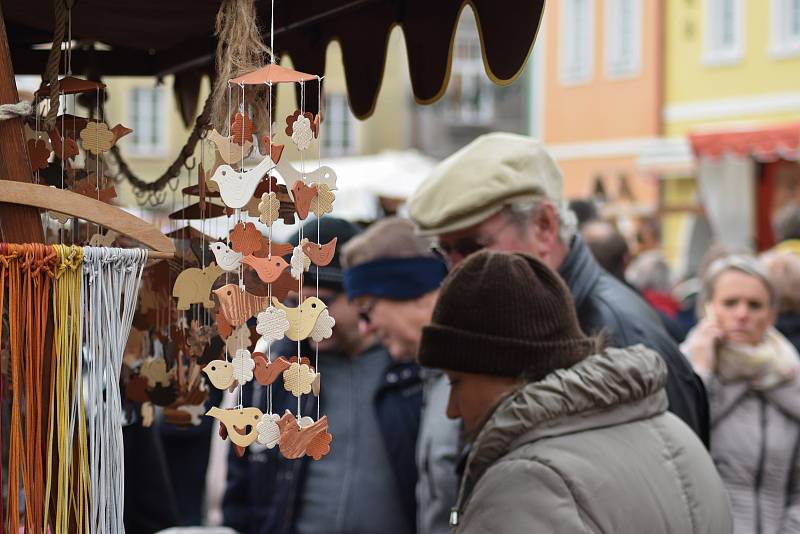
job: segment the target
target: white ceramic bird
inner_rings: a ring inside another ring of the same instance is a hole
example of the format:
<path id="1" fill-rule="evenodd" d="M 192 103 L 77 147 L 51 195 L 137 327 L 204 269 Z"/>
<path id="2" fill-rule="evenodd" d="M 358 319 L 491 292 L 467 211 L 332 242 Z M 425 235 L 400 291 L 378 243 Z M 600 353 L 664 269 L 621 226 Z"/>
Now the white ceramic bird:
<path id="1" fill-rule="evenodd" d="M 331 191 L 337 189 L 336 183 L 337 179 L 337 175 L 331 167 L 323 165 L 311 172 L 302 173 L 294 168 L 288 161 L 282 160 L 276 165 L 276 169 L 284 180 L 286 184 L 289 196 L 294 200 L 294 195 L 292 191 L 292 187 L 296 181 L 303 181 L 306 185 L 319 184 L 326 184 Z"/>
<path id="2" fill-rule="evenodd" d="M 222 164 L 216 169 L 210 179 L 218 184 L 219 189 L 222 200 L 227 207 L 235 209 L 243 208 L 252 200 L 259 182 L 275 166 L 270 158 L 266 157 L 253 168 L 245 171 L 236 171 L 230 165 Z"/>
<path id="3" fill-rule="evenodd" d="M 242 253 L 234 251 L 228 247 L 224 242 L 214 242 L 209 245 L 209 248 L 215 256 L 216 262 L 219 267 L 226 271 L 233 271 L 239 268 L 243 255 Z"/>

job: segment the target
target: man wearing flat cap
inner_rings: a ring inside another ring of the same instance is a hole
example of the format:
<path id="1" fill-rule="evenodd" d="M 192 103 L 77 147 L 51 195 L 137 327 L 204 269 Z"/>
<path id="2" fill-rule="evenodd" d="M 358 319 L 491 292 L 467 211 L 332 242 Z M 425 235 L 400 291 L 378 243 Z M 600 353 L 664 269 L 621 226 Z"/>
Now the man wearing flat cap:
<path id="1" fill-rule="evenodd" d="M 708 443 L 708 406 L 703 386 L 653 310 L 636 294 L 602 269 L 576 231 L 575 219 L 563 198 L 563 177 L 553 159 L 540 143 L 528 137 L 504 133 L 492 133 L 480 137 L 439 164 L 409 201 L 409 212 L 421 235 L 437 237 L 439 251 L 454 265 L 481 249 L 530 253 L 561 275 L 572 294 L 581 328 L 588 335 L 605 334 L 608 346 L 625 347 L 640 343 L 658 352 L 668 366 L 667 392 L 670 410 L 692 428 L 704 442 Z"/>

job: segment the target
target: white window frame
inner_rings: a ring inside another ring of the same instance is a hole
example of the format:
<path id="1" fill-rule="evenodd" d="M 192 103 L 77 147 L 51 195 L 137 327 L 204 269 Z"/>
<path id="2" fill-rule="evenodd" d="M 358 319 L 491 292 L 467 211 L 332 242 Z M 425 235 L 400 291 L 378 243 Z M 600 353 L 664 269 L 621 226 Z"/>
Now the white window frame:
<path id="1" fill-rule="evenodd" d="M 642 0 L 605 0 L 604 26 L 605 40 L 605 73 L 607 78 L 614 79 L 632 78 L 639 75 L 641 71 L 641 58 L 643 17 Z M 630 56 L 627 63 L 615 55 L 627 43 L 622 43 L 619 27 L 621 19 L 621 5 L 622 1 L 630 1 L 632 5 L 631 19 L 631 42 L 626 45 L 630 47 Z"/>
<path id="2" fill-rule="evenodd" d="M 800 56 L 800 32 L 796 35 L 789 35 L 789 30 L 788 26 L 791 22 L 791 13 L 789 9 L 793 0 L 770 0 L 770 16 L 771 20 L 770 37 L 770 56 L 777 59 Z"/>
<path id="3" fill-rule="evenodd" d="M 322 154 L 327 157 L 339 157 L 357 154 L 357 127 L 358 123 L 349 106 L 347 93 L 328 93 L 325 95 L 326 101 L 323 110 L 322 135 Z M 332 132 L 334 124 L 334 119 L 348 122 L 348 126 L 346 138 L 338 132 L 335 136 Z M 332 105 L 332 99 L 336 99 L 336 104 Z M 342 117 L 336 117 L 337 113 L 342 113 Z"/>
<path id="4" fill-rule="evenodd" d="M 133 157 L 145 159 L 156 159 L 164 157 L 168 155 L 170 143 L 168 126 L 170 117 L 167 107 L 167 95 L 165 86 L 158 85 L 154 87 L 150 86 L 137 86 L 130 88 L 128 101 L 129 103 L 129 115 L 128 122 L 134 130 L 134 135 L 130 137 L 128 142 L 124 142 L 125 151 Z M 137 92 L 143 90 L 156 91 L 160 96 L 158 103 L 159 109 L 154 111 L 158 119 L 155 124 L 160 134 L 160 143 L 154 144 L 139 144 L 135 143 L 135 131 L 137 127 L 136 114 L 137 108 L 135 101 Z"/>
<path id="5" fill-rule="evenodd" d="M 588 27 L 585 32 L 586 38 L 585 42 L 587 47 L 586 54 L 586 63 L 581 70 L 576 72 L 577 67 L 571 64 L 570 53 L 577 44 L 573 37 L 575 33 L 573 10 L 575 0 L 560 0 L 559 25 L 560 44 L 559 49 L 559 77 L 562 85 L 569 86 L 585 84 L 592 80 L 594 73 L 595 11 L 595 0 L 587 0 L 587 15 Z"/>
<path id="6" fill-rule="evenodd" d="M 703 63 L 707 66 L 722 66 L 738 64 L 742 59 L 744 52 L 744 5 L 743 0 L 703 0 L 704 44 Z M 721 19 L 718 15 L 722 2 L 732 2 L 733 12 L 733 43 L 726 47 L 721 47 L 717 41 L 717 35 L 721 27 L 713 23 Z"/>

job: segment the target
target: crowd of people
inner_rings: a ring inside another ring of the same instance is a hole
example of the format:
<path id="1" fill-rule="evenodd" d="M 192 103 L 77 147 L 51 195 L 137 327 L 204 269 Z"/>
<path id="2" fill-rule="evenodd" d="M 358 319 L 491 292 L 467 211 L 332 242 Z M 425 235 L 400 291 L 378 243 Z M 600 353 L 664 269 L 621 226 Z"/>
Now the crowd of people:
<path id="1" fill-rule="evenodd" d="M 332 263 L 306 278 L 337 319 L 333 337 L 308 350 L 317 350 L 326 385 L 319 400 L 307 395 L 303 413 L 325 413 L 337 429 L 330 454 L 322 460 L 285 461 L 277 451 L 253 443 L 241 457 L 229 452 L 221 522 L 242 533 L 405 533 L 486 532 L 778 534 L 800 531 L 800 206 L 789 205 L 777 215 L 775 229 L 779 245 L 759 256 L 712 246 L 693 279 L 682 281 L 680 292 L 663 253 L 654 249 L 632 253 L 626 238 L 587 203 L 566 203 L 562 174 L 545 147 L 529 137 L 498 133 L 482 136 L 440 163 L 408 202 L 408 217 L 387 217 L 364 229 L 330 216 L 320 220 L 323 243 L 336 236 L 339 246 Z M 258 385 L 246 391 L 244 403 L 279 413 L 297 401 L 277 387 L 269 397 Z M 276 343 L 272 354 L 298 349 Z"/>

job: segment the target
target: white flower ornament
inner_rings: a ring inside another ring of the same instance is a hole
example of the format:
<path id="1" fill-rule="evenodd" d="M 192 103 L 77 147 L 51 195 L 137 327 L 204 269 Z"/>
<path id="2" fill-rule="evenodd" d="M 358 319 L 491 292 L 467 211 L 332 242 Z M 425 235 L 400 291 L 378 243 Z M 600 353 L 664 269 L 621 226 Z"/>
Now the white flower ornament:
<path id="1" fill-rule="evenodd" d="M 298 150 L 303 151 L 309 148 L 313 137 L 313 133 L 310 120 L 301 114 L 295 121 L 293 124 L 292 139 Z"/>
<path id="2" fill-rule="evenodd" d="M 265 339 L 269 342 L 280 340 L 285 336 L 285 332 L 289 329 L 290 325 L 285 311 L 270 305 L 265 311 L 259 313 L 257 317 L 257 322 L 256 331 Z"/>
<path id="3" fill-rule="evenodd" d="M 239 349 L 234 357 L 232 363 L 234 368 L 233 373 L 234 377 L 241 386 L 253 379 L 253 370 L 255 366 L 255 363 L 248 349 Z"/>
<path id="4" fill-rule="evenodd" d="M 335 319 L 329 315 L 328 309 L 324 309 L 319 315 L 315 324 L 309 336 L 316 342 L 319 342 L 332 336 L 332 329 L 335 324 Z"/>
<path id="5" fill-rule="evenodd" d="M 280 417 L 276 414 L 264 414 L 256 426 L 258 433 L 257 439 L 260 444 L 264 445 L 269 449 L 274 448 L 278 443 L 280 439 L 280 429 L 277 423 Z"/>

